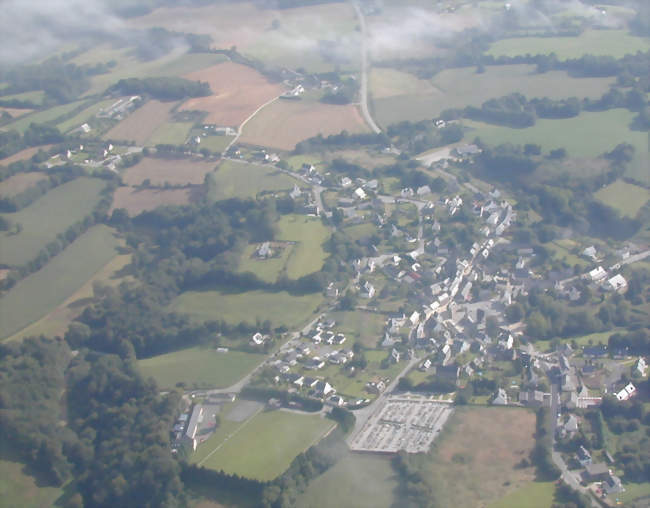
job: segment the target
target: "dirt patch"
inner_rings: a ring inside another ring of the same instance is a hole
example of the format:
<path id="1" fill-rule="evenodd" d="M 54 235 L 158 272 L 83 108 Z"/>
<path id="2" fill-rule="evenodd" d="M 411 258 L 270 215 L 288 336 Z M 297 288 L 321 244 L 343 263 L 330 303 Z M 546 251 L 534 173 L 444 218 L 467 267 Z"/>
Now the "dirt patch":
<path id="1" fill-rule="evenodd" d="M 0 196 L 5 197 L 12 197 L 24 191 L 38 182 L 47 178 L 47 175 L 41 172 L 30 172 L 28 173 L 20 173 L 13 175 L 6 179 L 0 182 Z"/>
<path id="2" fill-rule="evenodd" d="M 458 410 L 450 422 L 449 433 L 441 437 L 440 443 L 430 468 L 432 482 L 434 486 L 445 485 L 444 492 L 440 491 L 441 505 L 470 508 L 485 506 L 524 485 L 534 479 L 534 467 L 517 467 L 524 459 L 528 460 L 534 446 L 535 416 L 531 411 L 515 408 L 473 408 Z"/>
<path id="3" fill-rule="evenodd" d="M 138 109 L 123 120 L 105 134 L 105 139 L 134 141 L 137 145 L 144 145 L 156 129 L 161 125 L 170 119 L 170 112 L 177 102 L 163 102 L 155 100 L 151 100 Z"/>
<path id="4" fill-rule="evenodd" d="M 7 165 L 17 161 L 29 159 L 41 149 L 46 151 L 53 146 L 49 144 L 37 147 L 33 147 L 25 149 L 20 151 L 15 154 L 0 160 L 0 165 Z"/>
<path id="5" fill-rule="evenodd" d="M 213 92 L 212 96 L 190 99 L 182 105 L 182 110 L 199 110 L 209 112 L 204 122 L 212 123 L 222 126 L 238 126 L 260 106 L 282 93 L 284 89 L 281 85 L 268 82 L 262 75 L 250 67 L 230 62 L 227 62 L 185 75 L 186 79 L 208 82 Z"/>
<path id="6" fill-rule="evenodd" d="M 300 100 L 296 101 L 288 100 L 279 100 L 266 107 L 245 125 L 240 141 L 244 143 L 275 148 L 285 150 L 292 150 L 299 141 L 321 134 L 325 136 L 339 133 L 343 130 L 353 133 L 370 132 L 355 106 L 349 105 L 341 106 L 324 104 L 319 102 Z"/>
<path id="7" fill-rule="evenodd" d="M 180 189 L 138 189 L 130 187 L 121 187 L 117 189 L 114 195 L 113 205 L 109 213 L 118 208 L 122 208 L 126 209 L 130 216 L 135 216 L 144 211 L 153 210 L 159 206 L 168 205 L 184 205 L 196 200 L 202 194 L 202 187 L 196 186 Z"/>
<path id="8" fill-rule="evenodd" d="M 216 162 L 206 162 L 197 160 L 183 159 L 145 158 L 135 166 L 127 169 L 123 176 L 123 181 L 127 184 L 133 186 L 140 185 L 145 179 L 149 179 L 152 185 L 163 185 L 167 182 L 173 185 L 180 185 L 191 184 L 198 185 L 203 184 L 206 174 L 212 171 L 216 167 Z"/>

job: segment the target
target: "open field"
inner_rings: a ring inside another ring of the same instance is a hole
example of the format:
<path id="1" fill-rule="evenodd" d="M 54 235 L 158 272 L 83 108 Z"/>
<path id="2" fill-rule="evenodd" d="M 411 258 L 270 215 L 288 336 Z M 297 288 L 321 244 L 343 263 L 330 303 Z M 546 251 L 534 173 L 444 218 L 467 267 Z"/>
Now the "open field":
<path id="1" fill-rule="evenodd" d="M 182 105 L 182 110 L 199 110 L 209 112 L 204 123 L 212 123 L 222 126 L 238 126 L 258 108 L 263 104 L 282 93 L 283 89 L 281 85 L 268 82 L 266 78 L 253 69 L 244 65 L 227 62 L 185 75 L 186 79 L 209 82 L 213 95 L 207 97 L 191 98 Z"/>
<path id="2" fill-rule="evenodd" d="M 29 475 L 26 471 L 26 466 L 15 458 L 12 453 L 3 446 L 2 455 L 0 455 L 0 496 L 3 506 L 10 507 L 33 508 L 45 508 L 53 506 L 56 500 L 63 495 L 63 488 L 39 486 L 36 477 Z"/>
<path id="3" fill-rule="evenodd" d="M 0 181 L 0 197 L 12 197 L 24 191 L 34 185 L 38 182 L 47 178 L 47 175 L 41 172 L 31 172 L 27 173 L 17 173 L 2 181 Z"/>
<path id="4" fill-rule="evenodd" d="M 238 268 L 238 272 L 253 272 L 256 276 L 265 281 L 272 283 L 277 281 L 278 277 L 285 268 L 290 255 L 293 249 L 293 245 L 286 245 L 277 256 L 265 259 L 260 259 L 255 254 L 260 244 L 247 246 L 240 260 Z"/>
<path id="5" fill-rule="evenodd" d="M 130 282 L 134 280 L 132 276 L 125 274 L 126 267 L 131 263 L 131 254 L 122 254 L 114 257 L 88 280 L 76 291 L 53 310 L 40 319 L 11 336 L 6 340 L 20 340 L 26 337 L 42 335 L 50 337 L 63 335 L 72 321 L 81 314 L 94 294 L 93 284 L 96 282 L 113 287 L 117 286 L 122 282 Z"/>
<path id="6" fill-rule="evenodd" d="M 489 508 L 519 508 L 524 506 L 527 508 L 548 508 L 554 503 L 555 486 L 553 482 L 532 482 L 509 494 L 508 494 L 496 502 L 489 505 Z"/>
<path id="7" fill-rule="evenodd" d="M 53 107 L 43 111 L 38 111 L 31 114 L 22 116 L 17 120 L 3 127 L 8 130 L 16 130 L 22 133 L 28 128 L 31 123 L 51 123 L 61 117 L 69 113 L 83 105 L 85 102 L 80 100 L 66 104 Z"/>
<path id="8" fill-rule="evenodd" d="M 216 135 L 212 136 L 206 136 L 201 138 L 201 148 L 206 148 L 211 151 L 217 153 L 222 153 L 228 146 L 234 138 L 234 136 L 225 136 Z"/>
<path id="9" fill-rule="evenodd" d="M 237 324 L 243 321 L 253 324 L 258 320 L 262 321 L 270 320 L 274 327 L 284 325 L 290 328 L 306 322 L 313 318 L 316 309 L 323 300 L 321 293 L 298 296 L 294 296 L 284 291 L 280 292 L 252 291 L 241 293 L 232 293 L 216 290 L 192 291 L 184 292 L 172 302 L 171 309 L 177 312 L 186 313 L 198 320 L 223 320 L 232 324 Z"/>
<path id="10" fill-rule="evenodd" d="M 117 254 L 116 249 L 119 243 L 112 230 L 105 226 L 99 225 L 92 228 L 82 235 L 59 254 L 53 258 L 40 270 L 20 281 L 0 299 L 0 338 L 9 337 L 48 313 L 77 291 L 80 287 Z"/>
<path id="11" fill-rule="evenodd" d="M 123 175 L 123 182 L 131 186 L 138 186 L 146 179 L 150 180 L 152 186 L 161 186 L 168 182 L 172 185 L 180 185 L 191 184 L 198 185 L 203 184 L 206 174 L 213 170 L 215 164 L 212 162 L 205 162 L 201 160 L 179 159 L 169 159 L 145 157 L 138 164 L 127 169 Z"/>
<path id="12" fill-rule="evenodd" d="M 449 420 L 448 427 L 439 439 L 432 458 L 427 464 L 432 484 L 442 506 L 454 506 L 460 508 L 484 507 L 510 493 L 528 485 L 534 478 L 534 467 L 514 468 L 523 458 L 528 459 L 534 446 L 535 416 L 532 411 L 516 408 L 459 408 Z M 445 488 L 435 488 L 444 484 Z"/>
<path id="13" fill-rule="evenodd" d="M 119 187 L 115 192 L 112 207 L 109 213 L 118 208 L 122 208 L 126 209 L 130 216 L 135 216 L 144 211 L 153 210 L 159 206 L 168 205 L 182 205 L 190 203 L 201 192 L 200 188 L 196 187 L 177 189 L 139 189 L 128 187 Z"/>
<path id="14" fill-rule="evenodd" d="M 262 412 L 245 422 L 231 438 L 202 464 L 205 467 L 264 481 L 272 480 L 285 471 L 295 457 L 313 444 L 326 432 L 336 424 L 318 415 L 301 415 L 279 410 L 271 412 Z"/>
<path id="15" fill-rule="evenodd" d="M 243 377 L 264 359 L 265 355 L 234 351 L 220 353 L 213 349 L 194 347 L 137 361 L 143 375 L 153 377 L 162 389 L 173 389 L 177 383 L 182 382 L 189 387 L 196 386 L 214 388 L 222 388 L 230 386 Z"/>
<path id="16" fill-rule="evenodd" d="M 634 145 L 638 153 L 647 149 L 648 133 L 630 130 L 628 127 L 635 114 L 625 109 L 613 109 L 601 112 L 584 112 L 576 117 L 561 120 L 549 119 L 538 119 L 535 126 L 519 129 L 466 120 L 462 122 L 471 129 L 467 134 L 468 138 L 480 137 L 482 141 L 489 145 L 496 145 L 508 142 L 514 144 L 536 143 L 540 145 L 545 152 L 558 148 L 565 147 L 570 156 L 583 157 L 595 157 L 613 149 L 617 145 L 624 142 Z"/>
<path id="17" fill-rule="evenodd" d="M 41 149 L 47 150 L 53 145 L 40 145 L 42 146 L 27 148 L 16 153 L 10 156 L 0 160 L 0 165 L 8 165 L 12 163 L 17 161 L 29 159 Z"/>
<path id="18" fill-rule="evenodd" d="M 74 116 L 58 124 L 57 127 L 62 133 L 65 133 L 80 126 L 98 113 L 101 109 L 109 106 L 115 102 L 115 99 L 109 99 L 97 102 L 86 108 Z"/>
<path id="19" fill-rule="evenodd" d="M 26 114 L 32 113 L 35 110 L 29 109 L 10 108 L 4 107 L 0 107 L 0 116 L 4 113 L 10 114 L 9 115 L 14 118 L 18 118 Z"/>
<path id="20" fill-rule="evenodd" d="M 41 249 L 76 222 L 82 219 L 91 212 L 99 200 L 100 193 L 106 184 L 103 180 L 82 177 L 54 188 L 30 205 L 17 212 L 1 215 L 14 224 L 21 224 L 23 229 L 18 234 L 0 233 L 0 263 L 15 266 L 21 266 L 36 256 Z M 49 220 L 42 220 L 45 216 Z"/>
<path id="21" fill-rule="evenodd" d="M 329 314 L 331 318 L 337 322 L 336 329 L 354 338 L 366 348 L 373 348 L 377 347 L 378 341 L 383 338 L 383 330 L 386 319 L 384 315 L 376 313 L 361 311 L 356 311 L 352 312 L 337 312 Z"/>
<path id="22" fill-rule="evenodd" d="M 645 498 L 646 502 L 650 496 L 650 482 L 646 482 L 642 483 L 626 483 L 624 484 L 626 491 L 620 495 L 621 501 L 626 504 L 638 499 Z M 643 504 L 636 505 L 640 507 L 644 505 Z"/>
<path id="23" fill-rule="evenodd" d="M 552 71 L 538 75 L 533 65 L 520 64 L 518 65 L 487 66 L 484 73 L 477 74 L 475 67 L 447 69 L 440 72 L 430 81 L 418 79 L 410 74 L 390 69 L 373 69 L 370 75 L 369 88 L 376 118 L 383 126 L 405 120 L 415 121 L 435 118 L 444 110 L 450 108 L 458 108 L 470 105 L 480 106 L 486 100 L 518 92 L 529 98 L 546 97 L 556 99 L 572 97 L 570 96 L 597 98 L 607 91 L 610 84 L 614 82 L 614 78 L 572 78 L 563 71 Z M 402 87 L 409 92 L 401 92 Z"/>
<path id="24" fill-rule="evenodd" d="M 264 108 L 244 127 L 242 136 L 239 140 L 241 143 L 287 150 L 292 150 L 299 141 L 321 134 L 325 136 L 332 134 L 337 134 L 343 130 L 353 133 L 370 132 L 357 108 L 351 105 L 330 105 L 311 100 L 278 100 Z"/>
<path id="25" fill-rule="evenodd" d="M 226 199 L 236 197 L 242 198 L 253 197 L 263 191 L 291 190 L 297 181 L 274 167 L 228 160 L 224 160 L 220 163 L 215 172 L 208 176 L 208 197 L 214 200 Z"/>
<path id="26" fill-rule="evenodd" d="M 349 505 L 352 499 L 356 508 L 389 508 L 394 505 L 395 491 L 398 485 L 398 481 L 390 463 L 390 459 L 383 456 L 355 454 L 349 453 L 330 469 L 310 482 L 304 493 L 299 496 L 296 504 L 297 508 L 337 508 Z"/>
<path id="27" fill-rule="evenodd" d="M 322 246 L 329 237 L 329 231 L 322 223 L 320 219 L 301 215 L 287 215 L 280 218 L 279 225 L 278 240 L 292 241 L 297 243 L 293 246 L 287 266 L 287 276 L 293 280 L 321 269 L 327 256 Z"/>
<path id="28" fill-rule="evenodd" d="M 603 203 L 616 209 L 622 214 L 633 218 L 650 198 L 650 191 L 642 187 L 627 183 L 621 180 L 617 180 L 611 184 L 601 189 L 595 193 L 595 197 Z"/>
<path id="29" fill-rule="evenodd" d="M 35 104 L 42 104 L 45 97 L 45 92 L 41 90 L 32 91 L 0 96 L 0 100 L 6 101 L 10 100 L 14 100 L 29 101 Z"/>
<path id="30" fill-rule="evenodd" d="M 639 51 L 646 51 L 650 49 L 650 44 L 647 39 L 631 35 L 623 30 L 587 30 L 577 37 L 524 37 L 503 39 L 494 43 L 487 53 L 494 56 L 513 56 L 529 54 L 549 54 L 553 52 L 561 59 L 578 58 L 586 54 L 609 56 L 620 58 L 627 54 L 633 54 Z"/>
<path id="31" fill-rule="evenodd" d="M 185 143 L 188 137 L 194 122 L 179 122 L 169 121 L 158 126 L 146 142 L 151 145 L 164 144 L 181 145 Z"/>
<path id="32" fill-rule="evenodd" d="M 151 100 L 133 112 L 104 135 L 104 139 L 119 140 L 125 140 L 132 141 L 139 145 L 144 145 L 157 128 L 168 120 L 170 112 L 176 104 L 176 102 L 163 102 L 155 100 Z"/>

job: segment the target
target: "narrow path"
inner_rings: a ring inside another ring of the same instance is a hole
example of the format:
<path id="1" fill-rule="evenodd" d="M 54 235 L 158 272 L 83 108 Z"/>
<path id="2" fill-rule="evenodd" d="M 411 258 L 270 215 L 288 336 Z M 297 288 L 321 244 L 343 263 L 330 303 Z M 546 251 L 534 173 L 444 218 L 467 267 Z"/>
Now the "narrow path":
<path id="1" fill-rule="evenodd" d="M 361 75 L 360 98 L 361 111 L 365 121 L 373 131 L 378 134 L 382 132 L 370 114 L 368 107 L 368 68 L 369 64 L 368 59 L 367 40 L 366 33 L 367 31 L 365 19 L 358 3 L 354 2 L 352 3 L 359 21 L 359 25 L 361 30 Z"/>
<path id="2" fill-rule="evenodd" d="M 250 116 L 245 119 L 239 127 L 237 133 L 235 137 L 227 146 L 222 153 L 222 155 L 225 155 L 231 147 L 238 141 L 241 136 L 244 127 L 248 121 L 249 121 L 265 107 L 279 99 L 279 96 L 276 97 L 263 104 L 254 111 Z"/>

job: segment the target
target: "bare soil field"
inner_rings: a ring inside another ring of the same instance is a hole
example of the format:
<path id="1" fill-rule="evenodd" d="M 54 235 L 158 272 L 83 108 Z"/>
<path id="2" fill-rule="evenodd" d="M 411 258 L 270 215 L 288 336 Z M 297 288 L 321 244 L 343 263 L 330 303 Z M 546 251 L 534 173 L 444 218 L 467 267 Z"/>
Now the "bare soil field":
<path id="1" fill-rule="evenodd" d="M 126 209 L 130 216 L 135 216 L 144 211 L 152 210 L 163 205 L 182 205 L 190 203 L 199 195 L 201 191 L 200 187 L 194 187 L 179 189 L 137 189 L 129 187 L 120 187 L 115 191 L 113 203 L 112 207 L 109 213 L 118 208 L 122 208 Z"/>
<path id="2" fill-rule="evenodd" d="M 244 128 L 239 142 L 285 150 L 292 150 L 298 142 L 318 134 L 328 135 L 337 134 L 344 130 L 353 133 L 370 132 L 357 108 L 351 105 L 339 106 L 304 100 L 278 100 L 265 108 L 249 121 Z"/>
<path id="3" fill-rule="evenodd" d="M 26 114 L 30 113 L 34 111 L 33 109 L 23 109 L 13 108 L 3 107 L 1 108 L 0 109 L 0 115 L 5 112 L 12 116 L 13 118 L 17 118 Z"/>
<path id="4" fill-rule="evenodd" d="M 182 106 L 181 110 L 199 110 L 209 112 L 204 122 L 212 123 L 222 126 L 238 126 L 259 107 L 284 91 L 282 85 L 268 82 L 263 76 L 253 69 L 246 66 L 229 62 L 227 62 L 185 75 L 186 79 L 208 82 L 213 92 L 212 96 L 188 99 Z"/>
<path id="5" fill-rule="evenodd" d="M 43 179 L 47 178 L 47 174 L 40 172 L 31 172 L 27 173 L 18 173 L 0 182 L 0 197 L 12 197 L 22 192 Z"/>
<path id="6" fill-rule="evenodd" d="M 535 415 L 532 411 L 516 408 L 486 408 L 459 409 L 452 417 L 448 432 L 439 437 L 439 444 L 429 468 L 431 473 L 432 485 L 446 485 L 444 490 L 437 489 L 441 497 L 440 502 L 442 506 L 454 506 L 460 508 L 483 507 L 532 481 L 535 475 L 533 467 L 515 467 L 524 459 L 528 460 L 534 445 Z"/>
<path id="7" fill-rule="evenodd" d="M 0 160 L 0 165 L 7 165 L 17 161 L 28 159 L 38 152 L 39 149 L 47 150 L 53 145 L 43 145 L 41 146 L 28 148 L 20 151 L 10 156 Z"/>
<path id="8" fill-rule="evenodd" d="M 203 184 L 206 174 L 212 171 L 216 167 L 216 162 L 208 162 L 197 160 L 185 159 L 171 159 L 153 158 L 145 157 L 141 162 L 134 166 L 127 169 L 123 176 L 123 180 L 127 185 L 134 186 L 140 185 L 145 179 L 149 179 L 153 186 L 164 185 L 167 181 L 172 185 L 182 185 L 189 184 L 198 185 Z"/>
<path id="9" fill-rule="evenodd" d="M 129 140 L 134 142 L 139 145 L 145 144 L 152 134 L 160 125 L 169 120 L 170 111 L 176 104 L 176 102 L 163 102 L 155 100 L 151 100 L 128 116 L 104 135 L 104 139 L 123 140 Z"/>

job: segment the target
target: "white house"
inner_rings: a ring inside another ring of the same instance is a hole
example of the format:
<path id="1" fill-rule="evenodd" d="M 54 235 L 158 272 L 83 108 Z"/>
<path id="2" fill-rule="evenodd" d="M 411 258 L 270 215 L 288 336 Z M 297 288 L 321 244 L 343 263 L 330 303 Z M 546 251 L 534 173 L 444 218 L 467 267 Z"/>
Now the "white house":
<path id="1" fill-rule="evenodd" d="M 631 397 L 635 395 L 636 391 L 636 387 L 631 383 L 630 382 L 627 386 L 617 393 L 616 394 L 617 399 L 620 401 L 628 400 Z"/>
<path id="2" fill-rule="evenodd" d="M 598 267 L 588 272 L 588 275 L 591 279 L 593 282 L 599 281 L 605 278 L 607 274 L 605 270 L 604 270 L 602 266 L 598 266 Z"/>
<path id="3" fill-rule="evenodd" d="M 357 199 L 363 200 L 367 198 L 367 195 L 364 190 L 360 187 L 354 191 L 354 194 L 359 198 Z"/>
<path id="4" fill-rule="evenodd" d="M 609 279 L 605 285 L 606 289 L 618 292 L 624 291 L 627 286 L 627 281 L 622 275 L 618 274 L 613 277 Z"/>
<path id="5" fill-rule="evenodd" d="M 504 389 L 500 388 L 499 388 L 495 397 L 492 402 L 493 405 L 507 405 L 508 403 L 508 398 L 507 394 Z"/>

